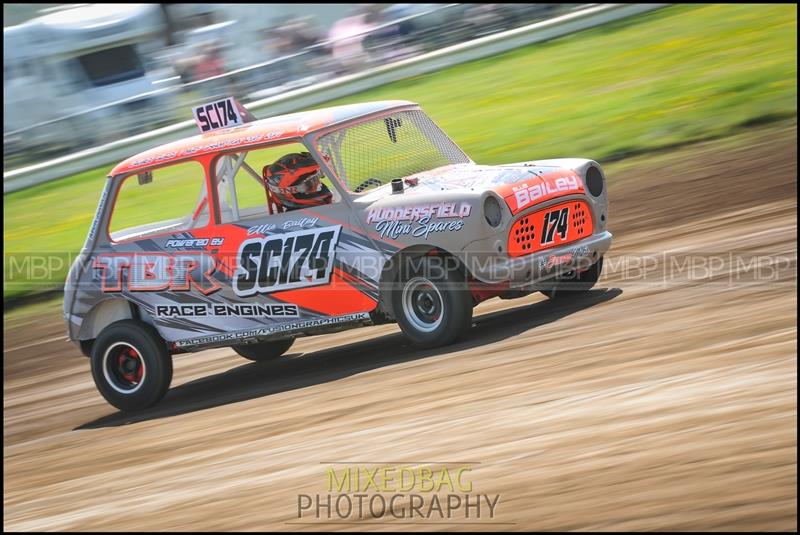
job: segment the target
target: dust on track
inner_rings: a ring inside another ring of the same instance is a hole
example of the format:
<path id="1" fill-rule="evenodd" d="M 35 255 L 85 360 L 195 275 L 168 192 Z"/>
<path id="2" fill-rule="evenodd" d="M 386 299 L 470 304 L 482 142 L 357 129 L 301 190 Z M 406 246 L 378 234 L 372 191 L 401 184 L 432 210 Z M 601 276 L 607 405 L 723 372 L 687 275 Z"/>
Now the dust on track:
<path id="1" fill-rule="evenodd" d="M 4 326 L 4 528 L 15 530 L 177 530 L 352 529 L 359 525 L 297 524 L 297 494 L 326 494 L 325 470 L 330 462 L 471 462 L 475 492 L 501 496 L 494 519 L 473 520 L 459 529 L 613 530 L 652 529 L 797 530 L 796 399 L 797 390 L 796 301 L 797 176 L 796 124 L 792 123 L 624 163 L 610 175 L 610 220 L 615 239 L 599 288 L 580 298 L 553 303 L 538 295 L 512 301 L 493 300 L 479 305 L 469 337 L 454 346 L 426 351 L 409 348 L 394 324 L 299 340 L 285 359 L 266 365 L 247 363 L 227 349 L 176 357 L 172 390 L 158 407 L 130 417 L 116 412 L 94 391 L 87 360 L 65 341 L 59 312 L 11 319 Z M 754 278 L 752 259 L 784 259 Z M 705 277 L 702 265 L 688 270 L 685 258 L 713 258 Z M 396 529 L 449 529 L 425 522 Z"/>

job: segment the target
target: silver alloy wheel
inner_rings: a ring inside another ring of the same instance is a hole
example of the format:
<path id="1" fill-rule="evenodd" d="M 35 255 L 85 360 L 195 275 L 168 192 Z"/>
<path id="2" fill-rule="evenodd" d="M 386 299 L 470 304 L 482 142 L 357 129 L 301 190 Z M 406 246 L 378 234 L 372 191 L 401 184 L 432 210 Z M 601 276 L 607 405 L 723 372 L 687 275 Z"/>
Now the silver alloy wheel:
<path id="1" fill-rule="evenodd" d="M 441 293 L 431 281 L 423 277 L 414 277 L 407 282 L 402 291 L 402 299 L 403 312 L 407 320 L 419 331 L 428 333 L 436 330 L 442 324 L 443 310 L 443 301 Z"/>
<path id="2" fill-rule="evenodd" d="M 117 392 L 127 395 L 135 393 L 142 385 L 146 376 L 146 367 L 140 351 L 134 346 L 126 342 L 117 342 L 108 347 L 103 356 L 102 363 L 102 371 L 107 384 Z"/>

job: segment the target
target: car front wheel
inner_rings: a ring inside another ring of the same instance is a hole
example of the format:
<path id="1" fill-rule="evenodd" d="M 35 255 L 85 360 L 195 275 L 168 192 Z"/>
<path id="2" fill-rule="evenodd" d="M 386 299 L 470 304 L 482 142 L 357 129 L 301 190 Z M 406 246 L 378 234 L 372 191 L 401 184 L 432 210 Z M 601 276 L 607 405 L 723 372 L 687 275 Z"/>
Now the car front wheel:
<path id="1" fill-rule="evenodd" d="M 428 348 L 446 345 L 454 342 L 464 335 L 471 325 L 472 313 L 472 302 L 470 294 L 461 271 L 452 267 L 447 270 L 439 260 L 443 257 L 418 257 L 407 264 L 392 291 L 392 305 L 395 317 L 403 333 L 418 347 Z"/>

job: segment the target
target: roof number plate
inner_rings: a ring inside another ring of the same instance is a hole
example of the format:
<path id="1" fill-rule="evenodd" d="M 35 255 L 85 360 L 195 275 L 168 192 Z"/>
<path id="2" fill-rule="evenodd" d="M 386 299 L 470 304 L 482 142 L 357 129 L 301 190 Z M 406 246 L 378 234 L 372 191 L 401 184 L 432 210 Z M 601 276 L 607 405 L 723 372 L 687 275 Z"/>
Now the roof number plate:
<path id="1" fill-rule="evenodd" d="M 227 98 L 192 108 L 195 122 L 202 133 L 241 125 L 246 122 L 239 104 L 232 96 Z"/>

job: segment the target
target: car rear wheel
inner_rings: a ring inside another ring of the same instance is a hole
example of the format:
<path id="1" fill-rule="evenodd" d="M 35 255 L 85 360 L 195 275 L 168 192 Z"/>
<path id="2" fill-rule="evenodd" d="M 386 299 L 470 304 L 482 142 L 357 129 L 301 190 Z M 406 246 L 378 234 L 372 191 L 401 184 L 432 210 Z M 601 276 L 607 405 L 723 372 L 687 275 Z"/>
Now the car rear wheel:
<path id="1" fill-rule="evenodd" d="M 241 345 L 232 347 L 239 355 L 249 360 L 257 362 L 264 362 L 273 360 L 283 355 L 294 343 L 295 338 L 288 338 L 260 343 Z"/>
<path id="2" fill-rule="evenodd" d="M 586 292 L 595 286 L 602 272 L 603 262 L 603 256 L 597 262 L 593 264 L 586 270 L 581 272 L 573 271 L 560 276 L 555 280 L 550 283 L 549 287 L 540 291 L 550 299 L 561 298 L 573 295 L 578 295 Z"/>
<path id="3" fill-rule="evenodd" d="M 392 306 L 394 314 L 403 333 L 418 347 L 428 348 L 446 345 L 454 342 L 465 334 L 471 324 L 473 310 L 471 296 L 464 279 L 463 273 L 458 269 L 442 267 L 447 264 L 437 261 L 443 257 L 418 257 L 405 265 L 392 292 Z"/>
<path id="4" fill-rule="evenodd" d="M 131 411 L 140 410 L 154 405 L 164 397 L 170 385 L 173 373 L 172 360 L 165 343 L 152 326 L 133 320 L 122 320 L 109 325 L 100 333 L 92 347 L 91 358 L 91 368 L 94 381 L 98 390 L 108 403 L 123 411 Z"/>

